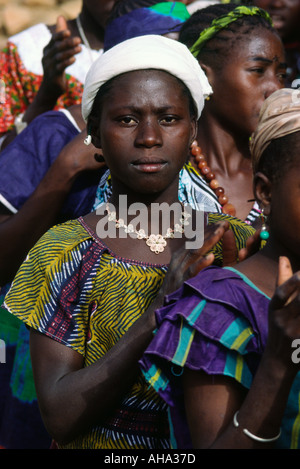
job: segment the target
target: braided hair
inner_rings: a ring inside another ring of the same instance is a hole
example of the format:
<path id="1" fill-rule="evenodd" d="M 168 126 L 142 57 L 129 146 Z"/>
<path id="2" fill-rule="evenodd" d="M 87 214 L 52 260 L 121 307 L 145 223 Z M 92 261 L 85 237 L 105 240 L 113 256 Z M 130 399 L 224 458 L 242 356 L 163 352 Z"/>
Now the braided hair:
<path id="1" fill-rule="evenodd" d="M 235 20 L 230 22 L 226 27 L 222 28 L 206 41 L 202 43 L 199 51 L 195 48 L 194 54 L 198 61 L 210 66 L 216 70 L 220 69 L 228 59 L 235 45 L 242 40 L 258 28 L 262 28 L 272 32 L 279 37 L 270 20 L 265 12 L 261 9 L 262 14 L 246 14 Z M 179 36 L 179 41 L 183 43 L 191 49 L 194 45 L 203 31 L 212 26 L 212 22 L 221 20 L 236 9 L 238 5 L 232 4 L 214 4 L 203 9 L 197 10 L 182 26 Z"/>

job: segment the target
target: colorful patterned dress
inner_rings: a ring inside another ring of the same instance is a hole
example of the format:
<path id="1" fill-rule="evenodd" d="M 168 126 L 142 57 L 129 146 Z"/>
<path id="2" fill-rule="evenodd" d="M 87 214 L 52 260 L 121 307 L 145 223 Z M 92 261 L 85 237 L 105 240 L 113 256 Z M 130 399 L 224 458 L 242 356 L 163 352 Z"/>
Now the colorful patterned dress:
<path id="1" fill-rule="evenodd" d="M 43 76 L 42 60 L 44 47 L 48 44 L 51 38 L 51 33 L 47 26 L 43 24 L 37 24 L 9 38 L 6 47 L 0 53 L 0 135 L 10 130 L 13 126 L 15 117 L 26 110 L 28 106 L 33 100 L 41 84 Z M 82 51 L 76 55 L 75 63 L 66 68 L 65 72 L 67 81 L 67 90 L 58 100 L 54 109 L 62 108 L 66 108 L 74 104 L 80 103 L 86 74 L 93 60 L 97 58 L 102 51 L 89 50 L 82 44 Z"/>
<path id="2" fill-rule="evenodd" d="M 224 375 L 232 378 L 249 390 L 267 341 L 268 314 L 269 298 L 262 292 L 246 277 L 233 268 L 220 268 L 212 266 L 203 270 L 195 277 L 186 282 L 181 289 L 169 296 L 166 306 L 157 311 L 158 329 L 153 340 L 147 349 L 141 361 L 141 367 L 146 379 L 168 405 L 171 431 L 172 447 L 183 449 L 192 448 L 192 445 L 184 410 L 181 378 L 184 367 L 196 370 L 201 370 L 211 375 Z M 298 373 L 292 387 L 283 419 L 281 437 L 276 443 L 276 448 L 300 448 L 300 373 Z"/>
<path id="3" fill-rule="evenodd" d="M 5 306 L 26 324 L 49 336 L 68 347 L 72 348 L 82 355 L 86 367 L 103 356 L 119 339 L 149 305 L 159 290 L 168 266 L 152 265 L 118 258 L 105 245 L 85 224 L 81 218 L 55 227 L 48 231 L 30 252 L 28 257 L 21 267 L 5 300 Z M 121 406 L 109 420 L 100 423 L 87 434 L 70 444 L 67 448 L 167 448 L 169 444 L 166 405 L 144 380 L 141 375 L 129 394 L 124 398 Z M 237 246 L 241 248 L 253 229 L 232 218 L 231 226 L 237 236 Z M 214 249 L 217 261 L 221 263 L 222 255 L 220 242 Z M 208 218 L 209 224 L 227 216 L 213 215 L 209 214 Z"/>

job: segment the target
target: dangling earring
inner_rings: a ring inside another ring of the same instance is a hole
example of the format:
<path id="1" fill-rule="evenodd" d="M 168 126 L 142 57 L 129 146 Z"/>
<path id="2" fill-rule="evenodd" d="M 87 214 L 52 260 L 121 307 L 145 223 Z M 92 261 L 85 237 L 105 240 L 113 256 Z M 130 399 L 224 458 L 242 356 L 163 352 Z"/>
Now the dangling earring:
<path id="1" fill-rule="evenodd" d="M 269 234 L 266 223 L 266 216 L 264 214 L 264 209 L 262 209 L 261 214 L 261 215 L 263 219 L 263 223 L 261 228 L 260 237 L 263 240 L 267 240 L 269 238 Z"/>
<path id="2" fill-rule="evenodd" d="M 92 137 L 89 133 L 84 140 L 84 144 L 86 145 L 90 145 L 90 144 L 92 140 Z"/>

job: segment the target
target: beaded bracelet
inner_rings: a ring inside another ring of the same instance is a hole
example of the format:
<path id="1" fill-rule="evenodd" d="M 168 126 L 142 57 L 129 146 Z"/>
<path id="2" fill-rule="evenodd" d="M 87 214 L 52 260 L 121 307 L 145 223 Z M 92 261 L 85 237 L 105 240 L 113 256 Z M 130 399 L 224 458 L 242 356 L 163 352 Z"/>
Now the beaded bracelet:
<path id="1" fill-rule="evenodd" d="M 281 435 L 281 428 L 278 435 L 272 438 L 262 438 L 255 435 L 245 428 L 245 429 L 242 430 L 245 435 L 254 440 L 259 442 L 266 443 L 274 442 L 274 441 L 278 440 Z M 234 416 L 233 419 L 233 423 L 236 428 L 239 427 L 239 424 L 237 420 L 238 411 L 237 411 Z"/>

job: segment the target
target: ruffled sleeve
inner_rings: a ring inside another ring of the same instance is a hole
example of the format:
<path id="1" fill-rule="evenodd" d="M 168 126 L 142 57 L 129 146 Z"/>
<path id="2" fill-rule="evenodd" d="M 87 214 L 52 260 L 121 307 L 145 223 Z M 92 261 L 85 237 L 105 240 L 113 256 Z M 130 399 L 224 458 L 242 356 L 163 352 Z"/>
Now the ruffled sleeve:
<path id="1" fill-rule="evenodd" d="M 85 343 L 88 332 L 88 311 L 82 307 L 86 300 L 87 290 L 81 287 L 88 278 L 91 283 L 96 266 L 93 258 L 100 257 L 98 252 L 90 249 L 91 241 L 88 234 L 77 221 L 71 221 L 53 228 L 47 232 L 33 248 L 19 270 L 8 293 L 5 298 L 4 306 L 28 326 L 72 348 L 84 356 L 85 350 Z M 83 259 L 85 259 L 85 268 L 81 268 Z M 83 310 L 84 314 L 80 314 Z"/>
<path id="2" fill-rule="evenodd" d="M 209 374 L 216 374 L 230 376 L 249 389 L 266 341 L 267 334 L 265 321 L 268 308 L 269 298 L 231 269 L 221 269 L 217 267 L 209 267 L 194 278 L 185 283 L 183 287 L 168 297 L 165 306 L 157 312 L 157 321 L 158 327 L 153 340 L 145 352 L 141 362 L 141 367 L 146 379 L 169 405 L 173 406 L 177 404 L 182 394 L 181 383 L 181 375 L 184 367 L 196 370 L 202 370 Z"/>

